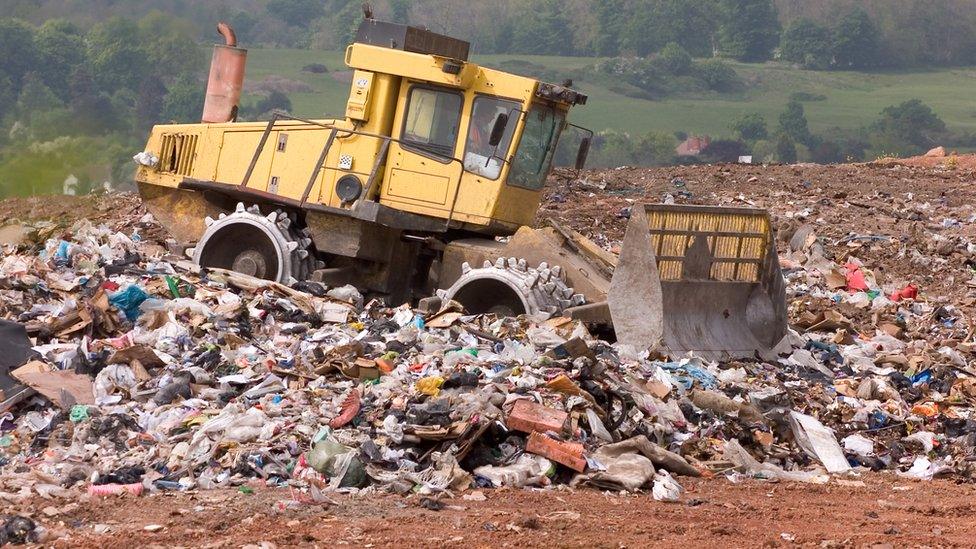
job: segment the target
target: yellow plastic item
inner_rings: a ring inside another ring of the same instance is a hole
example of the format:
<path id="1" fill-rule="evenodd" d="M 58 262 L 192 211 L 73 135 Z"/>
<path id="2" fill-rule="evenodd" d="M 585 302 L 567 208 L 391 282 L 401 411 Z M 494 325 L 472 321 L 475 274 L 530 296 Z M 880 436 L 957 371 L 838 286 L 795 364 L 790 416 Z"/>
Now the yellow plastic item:
<path id="1" fill-rule="evenodd" d="M 418 391 L 426 395 L 435 397 L 438 396 L 441 387 L 444 383 L 444 378 L 437 376 L 430 376 L 421 379 L 416 382 L 416 387 Z"/>

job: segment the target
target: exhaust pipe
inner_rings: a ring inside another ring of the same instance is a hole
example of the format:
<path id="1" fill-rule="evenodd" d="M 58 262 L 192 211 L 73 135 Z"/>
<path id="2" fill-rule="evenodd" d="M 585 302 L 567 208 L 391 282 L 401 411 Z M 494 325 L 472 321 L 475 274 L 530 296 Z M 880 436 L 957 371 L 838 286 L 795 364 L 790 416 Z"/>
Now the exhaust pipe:
<path id="1" fill-rule="evenodd" d="M 237 47 L 237 40 L 236 35 L 230 25 L 222 22 L 217 25 L 217 32 L 225 39 L 225 44 L 216 44 L 214 48 L 208 82 L 202 118 L 203 123 L 223 123 L 237 120 L 238 107 L 244 81 L 247 50 Z"/>

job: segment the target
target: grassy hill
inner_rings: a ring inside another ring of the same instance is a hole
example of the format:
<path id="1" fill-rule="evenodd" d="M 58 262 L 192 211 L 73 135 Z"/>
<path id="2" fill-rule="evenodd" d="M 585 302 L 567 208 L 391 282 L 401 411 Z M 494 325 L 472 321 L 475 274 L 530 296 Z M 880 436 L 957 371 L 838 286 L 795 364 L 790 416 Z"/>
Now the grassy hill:
<path id="1" fill-rule="evenodd" d="M 582 70 L 596 61 L 590 58 L 493 55 L 473 57 L 475 62 L 495 66 L 510 65 L 513 60 L 544 67 L 547 74 L 572 76 L 579 88 L 590 96 L 589 104 L 573 111 L 573 121 L 596 130 L 610 128 L 635 133 L 651 131 L 727 134 L 730 122 L 746 113 L 759 112 L 773 125 L 793 92 L 805 92 L 825 99 L 804 103 L 811 130 L 818 132 L 830 127 L 857 128 L 874 120 L 883 108 L 916 97 L 931 106 L 950 128 L 976 130 L 976 104 L 972 92 L 976 82 L 976 68 L 907 72 L 885 72 L 873 73 L 801 71 L 779 63 L 732 65 L 748 85 L 746 91 L 733 95 L 710 95 L 678 97 L 654 101 L 630 97 L 611 91 L 613 84 L 604 77 L 588 78 Z M 341 53 L 303 50 L 253 49 L 249 52 L 248 80 L 252 85 L 270 76 L 306 83 L 308 91 L 289 93 L 296 115 L 312 117 L 332 116 L 343 112 L 349 86 Z M 319 62 L 329 68 L 329 74 L 302 73 L 302 66 Z"/>

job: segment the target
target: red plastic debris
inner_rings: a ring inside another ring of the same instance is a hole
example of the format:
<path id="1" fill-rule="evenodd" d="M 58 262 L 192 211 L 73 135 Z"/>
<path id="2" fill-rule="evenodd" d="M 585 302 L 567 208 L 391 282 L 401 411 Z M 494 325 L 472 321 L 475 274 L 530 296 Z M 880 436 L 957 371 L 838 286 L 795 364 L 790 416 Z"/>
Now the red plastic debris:
<path id="1" fill-rule="evenodd" d="M 864 291 L 868 291 L 869 289 L 863 272 L 859 266 L 853 263 L 848 263 L 845 265 L 846 273 L 847 290 Z"/>
<path id="2" fill-rule="evenodd" d="M 340 408 L 340 413 L 330 421 L 330 427 L 334 429 L 339 428 L 344 426 L 353 420 L 360 410 L 361 404 L 361 398 L 358 390 L 353 389 L 344 400 Z"/>
<path id="3" fill-rule="evenodd" d="M 906 299 L 916 299 L 918 296 L 918 287 L 914 284 L 909 284 L 903 288 L 892 293 L 890 297 L 891 301 L 897 302 Z"/>
<path id="4" fill-rule="evenodd" d="M 587 463 L 583 455 L 584 448 L 582 444 L 574 442 L 560 441 L 549 437 L 539 432 L 531 432 L 526 445 L 526 451 L 546 458 L 566 466 L 578 472 L 584 472 Z"/>
<path id="5" fill-rule="evenodd" d="M 534 431 L 543 432 L 551 431 L 556 432 L 561 432 L 568 417 L 566 412 L 547 407 L 528 400 L 523 399 L 516 401 L 506 421 L 506 425 L 509 429 L 529 433 Z"/>

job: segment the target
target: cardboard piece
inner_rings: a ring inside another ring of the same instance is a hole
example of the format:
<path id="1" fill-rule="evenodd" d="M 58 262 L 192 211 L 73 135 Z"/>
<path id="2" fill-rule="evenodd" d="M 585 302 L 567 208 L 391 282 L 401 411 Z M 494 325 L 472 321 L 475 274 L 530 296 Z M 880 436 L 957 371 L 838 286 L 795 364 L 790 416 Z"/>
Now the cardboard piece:
<path id="1" fill-rule="evenodd" d="M 0 245 L 9 245 L 16 246 L 25 242 L 29 233 L 28 229 L 22 225 L 16 224 L 11 224 L 0 227 Z"/>
<path id="2" fill-rule="evenodd" d="M 107 364 L 130 364 L 134 361 L 138 361 L 144 367 L 151 369 L 164 367 L 167 364 L 150 348 L 143 345 L 134 345 L 115 352 L 109 359 Z"/>
<path id="3" fill-rule="evenodd" d="M 74 404 L 84 404 L 95 405 L 92 382 L 88 376 L 77 374 L 71 371 L 59 370 L 48 364 L 38 361 L 32 361 L 11 372 L 13 377 L 34 390 L 64 410 L 69 410 Z"/>
<path id="4" fill-rule="evenodd" d="M 427 327 L 437 329 L 444 329 L 448 328 L 458 321 L 463 315 L 463 313 L 449 310 L 445 310 L 434 315 L 430 320 L 426 322 Z"/>

